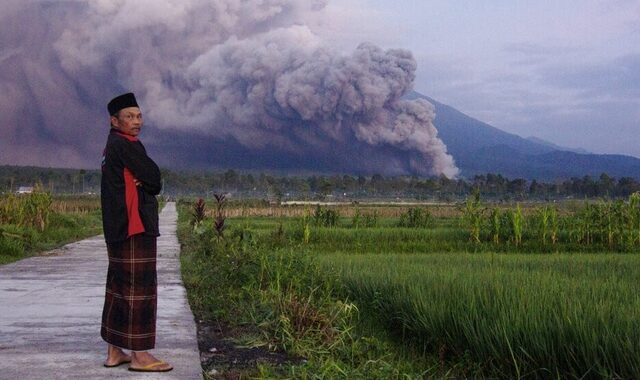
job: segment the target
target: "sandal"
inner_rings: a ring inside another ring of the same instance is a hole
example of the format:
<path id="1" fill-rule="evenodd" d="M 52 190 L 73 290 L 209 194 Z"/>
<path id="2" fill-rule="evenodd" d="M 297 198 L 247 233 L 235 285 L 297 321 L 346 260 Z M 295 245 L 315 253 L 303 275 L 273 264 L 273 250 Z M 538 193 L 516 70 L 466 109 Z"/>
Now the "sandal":
<path id="1" fill-rule="evenodd" d="M 129 371 L 144 372 L 166 372 L 170 371 L 174 368 L 170 366 L 168 367 L 170 368 L 156 368 L 164 365 L 168 365 L 169 364 L 163 361 L 158 361 L 153 363 L 146 365 L 142 367 L 131 367 L 131 365 L 128 369 Z"/>

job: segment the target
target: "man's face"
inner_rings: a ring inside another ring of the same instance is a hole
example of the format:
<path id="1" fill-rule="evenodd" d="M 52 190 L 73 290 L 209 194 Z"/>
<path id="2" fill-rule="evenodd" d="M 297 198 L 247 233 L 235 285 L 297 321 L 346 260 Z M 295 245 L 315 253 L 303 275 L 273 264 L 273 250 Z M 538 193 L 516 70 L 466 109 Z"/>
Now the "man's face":
<path id="1" fill-rule="evenodd" d="M 114 116 L 111 116 L 111 123 L 113 127 L 122 133 L 135 137 L 138 136 L 142 127 L 143 123 L 142 115 L 140 109 L 137 107 L 129 107 L 121 110 Z"/>

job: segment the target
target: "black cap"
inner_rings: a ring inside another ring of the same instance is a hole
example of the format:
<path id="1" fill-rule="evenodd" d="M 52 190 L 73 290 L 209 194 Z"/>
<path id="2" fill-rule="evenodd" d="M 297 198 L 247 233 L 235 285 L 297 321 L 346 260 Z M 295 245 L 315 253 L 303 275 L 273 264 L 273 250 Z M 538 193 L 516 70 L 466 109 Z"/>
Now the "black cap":
<path id="1" fill-rule="evenodd" d="M 113 98 L 108 104 L 108 111 L 111 116 L 115 115 L 119 111 L 125 108 L 130 107 L 139 107 L 137 103 L 136 99 L 133 93 L 126 93 Z"/>

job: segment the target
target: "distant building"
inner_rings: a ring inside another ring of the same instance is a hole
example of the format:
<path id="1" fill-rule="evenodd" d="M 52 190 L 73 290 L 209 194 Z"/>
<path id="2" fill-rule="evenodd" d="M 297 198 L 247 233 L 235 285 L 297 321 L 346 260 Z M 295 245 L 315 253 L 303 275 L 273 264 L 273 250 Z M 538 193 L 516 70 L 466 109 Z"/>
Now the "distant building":
<path id="1" fill-rule="evenodd" d="M 16 192 L 18 194 L 29 194 L 33 192 L 34 188 L 30 186 L 20 186 Z"/>

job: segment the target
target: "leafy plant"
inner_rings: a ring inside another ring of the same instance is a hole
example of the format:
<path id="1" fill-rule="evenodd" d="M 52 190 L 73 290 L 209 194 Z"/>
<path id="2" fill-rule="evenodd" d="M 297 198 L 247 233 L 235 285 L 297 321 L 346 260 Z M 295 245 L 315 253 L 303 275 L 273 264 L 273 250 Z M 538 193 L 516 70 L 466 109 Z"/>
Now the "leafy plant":
<path id="1" fill-rule="evenodd" d="M 361 220 L 362 216 L 360 210 L 360 208 L 356 205 L 353 217 L 352 218 L 352 226 L 357 229 L 357 228 L 361 227 Z"/>
<path id="2" fill-rule="evenodd" d="M 194 229 L 199 227 L 204 221 L 206 217 L 206 206 L 205 202 L 201 197 L 194 203 L 193 207 L 192 218 L 191 223 Z"/>
<path id="3" fill-rule="evenodd" d="M 479 191 L 476 190 L 472 195 L 467 198 L 463 210 L 462 220 L 469 233 L 469 239 L 475 243 L 480 243 L 480 239 L 481 231 L 485 209 L 481 203 Z"/>
<path id="4" fill-rule="evenodd" d="M 399 224 L 400 227 L 419 228 L 424 228 L 428 227 L 431 222 L 431 215 L 429 211 L 425 209 L 421 208 L 409 208 L 405 213 L 401 214 Z"/>
<path id="5" fill-rule="evenodd" d="M 314 223 L 316 226 L 327 227 L 335 227 L 338 225 L 338 221 L 340 216 L 337 210 L 332 209 L 328 208 L 322 207 L 318 204 L 316 207 L 313 217 Z"/>
<path id="6" fill-rule="evenodd" d="M 43 191 L 42 186 L 36 186 L 32 193 L 17 195 L 10 194 L 0 198 L 0 224 L 14 224 L 23 227 L 32 227 L 37 229 L 41 232 L 45 230 L 47 226 L 51 212 L 52 198 L 48 192 Z"/>
<path id="7" fill-rule="evenodd" d="M 222 194 L 213 194 L 216 201 L 216 211 L 214 222 L 214 229 L 218 242 L 223 239 L 224 235 L 226 214 L 225 216 L 226 195 Z"/>
<path id="8" fill-rule="evenodd" d="M 522 240 L 524 228 L 525 221 L 522 213 L 522 209 L 518 203 L 515 210 L 510 210 L 509 214 L 512 228 L 512 239 L 517 248 L 519 246 L 522 244 Z"/>
<path id="9" fill-rule="evenodd" d="M 636 192 L 630 195 L 628 204 L 629 212 L 628 226 L 631 245 L 640 244 L 640 192 Z"/>
<path id="10" fill-rule="evenodd" d="M 489 219 L 490 223 L 490 231 L 493 243 L 498 245 L 500 242 L 500 237 L 502 221 L 501 213 L 500 209 L 496 207 L 492 209 Z"/>
<path id="11" fill-rule="evenodd" d="M 555 208 L 551 206 L 544 206 L 537 210 L 539 226 L 539 231 L 540 239 L 543 245 L 547 245 L 547 240 L 550 239 L 552 244 L 555 244 L 557 240 L 557 230 L 558 226 L 557 221 L 557 212 Z"/>

